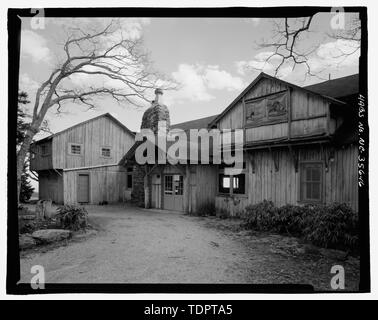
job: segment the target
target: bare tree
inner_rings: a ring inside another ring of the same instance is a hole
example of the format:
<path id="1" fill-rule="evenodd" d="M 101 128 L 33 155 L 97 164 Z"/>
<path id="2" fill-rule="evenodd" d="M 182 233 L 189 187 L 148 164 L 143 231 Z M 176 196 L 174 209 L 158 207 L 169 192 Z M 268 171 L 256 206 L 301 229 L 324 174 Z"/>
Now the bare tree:
<path id="1" fill-rule="evenodd" d="M 56 107 L 57 112 L 61 112 L 64 102 L 73 102 L 88 106 L 88 108 L 94 108 L 97 100 L 103 97 L 111 97 L 119 103 L 140 106 L 145 102 L 150 91 L 158 86 L 166 89 L 175 87 L 173 83 L 165 80 L 151 68 L 147 55 L 142 48 L 141 40 L 129 37 L 122 29 L 122 22 L 118 20 L 112 20 L 105 26 L 85 30 L 79 27 L 72 27 L 68 29 L 66 41 L 62 44 L 63 52 L 63 57 L 60 62 L 52 71 L 48 78 L 37 89 L 30 123 L 25 133 L 25 139 L 17 151 L 17 191 L 19 197 L 22 171 L 29 149 L 34 137 L 40 130 L 47 112 L 51 108 Z M 72 83 L 72 78 L 83 75 L 101 79 L 95 85 L 79 86 Z"/>
<path id="2" fill-rule="evenodd" d="M 290 64 L 293 71 L 297 65 L 305 65 L 306 75 L 314 76 L 318 76 L 319 73 L 314 72 L 311 67 L 309 60 L 314 52 L 319 48 L 320 43 L 316 43 L 309 47 L 304 46 L 302 42 L 303 36 L 311 32 L 315 14 L 310 16 L 299 18 L 286 18 L 273 21 L 273 35 L 271 41 L 263 41 L 257 45 L 259 48 L 269 49 L 273 52 L 265 59 L 265 63 L 269 63 L 271 60 L 276 59 L 274 70 L 276 77 L 282 66 L 286 64 Z M 354 43 L 350 50 L 340 51 L 340 53 L 333 58 L 341 58 L 345 59 L 349 56 L 360 50 L 361 30 L 361 25 L 358 17 L 353 17 L 346 25 L 345 29 L 336 31 L 328 36 L 333 39 L 337 39 L 349 41 Z"/>

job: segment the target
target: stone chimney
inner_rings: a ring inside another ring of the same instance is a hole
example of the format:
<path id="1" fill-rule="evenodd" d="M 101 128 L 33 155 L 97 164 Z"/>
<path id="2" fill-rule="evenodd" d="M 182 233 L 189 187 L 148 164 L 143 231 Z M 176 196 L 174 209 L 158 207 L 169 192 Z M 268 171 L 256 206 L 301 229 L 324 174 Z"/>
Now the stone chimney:
<path id="1" fill-rule="evenodd" d="M 152 129 L 155 134 L 157 133 L 159 128 L 158 125 L 159 121 L 166 121 L 166 130 L 169 130 L 170 124 L 170 117 L 168 108 L 162 102 L 162 97 L 163 93 L 162 89 L 158 88 L 155 91 L 155 98 L 152 102 L 151 106 L 146 110 L 142 118 L 141 130 L 147 128 Z"/>

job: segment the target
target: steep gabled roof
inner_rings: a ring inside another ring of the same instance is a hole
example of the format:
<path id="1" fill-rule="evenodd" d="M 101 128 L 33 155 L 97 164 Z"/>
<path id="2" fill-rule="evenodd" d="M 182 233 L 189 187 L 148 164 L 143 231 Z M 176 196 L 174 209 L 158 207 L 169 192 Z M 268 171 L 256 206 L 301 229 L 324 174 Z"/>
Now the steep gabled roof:
<path id="1" fill-rule="evenodd" d="M 79 123 L 53 134 L 41 139 L 34 142 L 34 143 L 38 143 L 47 141 L 53 138 L 54 137 L 79 126 L 90 122 L 98 119 L 102 117 L 107 117 L 111 120 L 117 124 L 124 130 L 130 134 L 130 135 L 135 136 L 135 133 L 130 130 L 123 124 L 113 116 L 109 113 L 105 113 L 98 116 Z"/>
<path id="2" fill-rule="evenodd" d="M 335 98 L 341 99 L 343 97 L 350 95 L 357 94 L 359 91 L 359 74 L 356 74 L 348 76 L 326 81 L 312 85 L 304 87 L 305 89 L 310 90 L 317 93 Z"/>
<path id="3" fill-rule="evenodd" d="M 326 95 L 322 95 L 316 92 L 310 90 L 285 81 L 271 76 L 262 72 L 252 81 L 252 83 L 245 88 L 231 103 L 228 107 L 211 122 L 210 126 L 216 125 L 214 124 L 220 119 L 232 108 L 239 102 L 241 98 L 263 78 L 269 79 L 271 80 L 280 82 L 284 84 L 289 87 L 295 88 L 309 93 L 313 95 L 319 96 L 335 104 L 344 105 L 345 103 L 332 97 Z"/>

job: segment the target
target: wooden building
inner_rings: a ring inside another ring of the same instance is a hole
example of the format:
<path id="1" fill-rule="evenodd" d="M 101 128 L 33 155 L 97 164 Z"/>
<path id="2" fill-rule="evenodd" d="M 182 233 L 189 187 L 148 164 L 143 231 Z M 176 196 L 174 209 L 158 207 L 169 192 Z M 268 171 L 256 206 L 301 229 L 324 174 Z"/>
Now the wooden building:
<path id="1" fill-rule="evenodd" d="M 58 204 L 71 204 L 84 203 L 97 204 L 105 201 L 109 203 L 121 201 L 131 195 L 132 181 L 131 173 L 122 166 L 117 165 L 119 161 L 134 143 L 134 133 L 111 115 L 107 113 L 76 125 L 38 141 L 31 146 L 30 170 L 37 172 L 39 180 L 39 199 L 49 199 Z"/>
<path id="2" fill-rule="evenodd" d="M 226 174 L 224 165 L 208 164 L 146 165 L 139 171 L 143 177 L 134 187 L 142 190 L 144 206 L 189 212 L 195 212 L 202 206 L 214 203 L 218 211 L 222 210 L 233 216 L 239 215 L 248 204 L 254 204 L 265 200 L 271 200 L 278 206 L 289 204 L 298 205 L 312 203 L 328 204 L 334 202 L 343 202 L 349 204 L 354 210 L 358 210 L 357 144 L 357 119 L 356 115 L 358 90 L 358 75 L 332 80 L 303 88 L 262 73 L 221 113 L 216 116 L 180 124 L 171 127 L 180 127 L 185 130 L 200 128 L 242 129 L 244 133 L 243 151 L 244 155 L 244 164 L 242 172 L 235 175 Z M 126 167 L 135 165 L 135 145 L 119 163 Z"/>

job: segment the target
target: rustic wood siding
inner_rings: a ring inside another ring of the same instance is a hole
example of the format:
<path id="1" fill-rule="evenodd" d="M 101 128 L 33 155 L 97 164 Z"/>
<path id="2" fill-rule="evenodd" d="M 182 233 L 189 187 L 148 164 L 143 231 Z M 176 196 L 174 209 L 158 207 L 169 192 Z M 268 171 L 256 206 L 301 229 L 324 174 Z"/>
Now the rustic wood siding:
<path id="1" fill-rule="evenodd" d="M 289 137 L 297 138 L 305 136 L 328 134 L 332 134 L 335 130 L 336 126 L 328 116 L 329 110 L 329 103 L 325 98 L 294 87 L 289 88 L 288 86 L 278 80 L 263 78 L 255 84 L 233 107 L 218 120 L 218 127 L 221 129 L 235 129 L 245 127 L 245 142 L 255 142 L 273 140 L 285 139 Z M 288 93 L 288 115 L 287 120 L 280 120 L 264 123 L 254 124 L 246 123 L 245 116 L 246 118 L 245 101 L 285 91 L 286 89 Z"/>
<path id="2" fill-rule="evenodd" d="M 50 199 L 54 202 L 58 204 L 63 204 L 63 180 L 62 173 L 51 171 L 39 171 L 38 174 L 39 182 L 38 180 L 39 186 L 39 200 L 45 200 Z"/>
<path id="3" fill-rule="evenodd" d="M 242 212 L 246 205 L 259 203 L 264 200 L 269 200 L 274 202 L 278 206 L 289 204 L 297 205 L 301 203 L 299 197 L 299 192 L 300 182 L 299 178 L 300 172 L 300 163 L 304 161 L 319 161 L 323 162 L 324 169 L 323 176 L 323 202 L 328 204 L 335 202 L 344 202 L 350 205 L 354 210 L 358 211 L 358 184 L 357 163 L 358 151 L 356 146 L 352 145 L 344 148 L 336 149 L 334 153 L 334 162 L 328 161 L 328 170 L 326 170 L 326 161 L 331 151 L 330 147 L 325 147 L 323 153 L 319 147 L 310 147 L 298 149 L 298 172 L 295 171 L 294 162 L 292 156 L 287 148 L 278 149 L 274 149 L 273 152 L 262 150 L 251 152 L 251 160 L 247 161 L 248 167 L 248 199 L 241 197 L 235 196 L 236 202 L 229 197 L 217 196 L 216 203 L 218 210 L 222 208 L 230 212 Z M 278 170 L 276 171 L 273 155 L 276 159 Z M 253 161 L 255 171 L 253 174 Z"/>
<path id="4" fill-rule="evenodd" d="M 65 204 L 77 204 L 77 194 L 78 174 L 89 174 L 90 196 L 90 204 L 98 204 L 99 202 L 106 201 L 109 203 L 113 203 L 123 201 L 124 195 L 126 188 L 126 176 L 127 176 L 125 168 L 118 166 L 111 166 L 107 167 L 103 167 L 88 169 L 65 171 L 63 172 L 64 188 L 64 200 Z"/>
<path id="5" fill-rule="evenodd" d="M 215 198 L 218 191 L 217 180 L 218 170 L 217 166 L 211 165 L 197 165 L 197 171 L 195 176 L 196 186 L 196 205 L 195 210 L 199 209 L 200 207 L 209 203 L 215 204 Z"/>
<path id="6" fill-rule="evenodd" d="M 30 170 L 35 171 L 45 170 L 52 169 L 53 167 L 52 161 L 53 157 L 52 148 L 52 142 L 51 140 L 38 144 L 36 143 L 31 146 L 32 156 L 30 160 Z M 46 147 L 48 151 L 48 155 L 42 155 L 42 146 Z"/>
<path id="7" fill-rule="evenodd" d="M 134 137 L 109 118 L 104 116 L 75 127 L 59 134 L 53 138 L 52 148 L 53 156 L 53 167 L 61 169 L 82 167 L 107 164 L 112 164 L 117 163 L 127 152 L 134 142 Z M 71 155 L 69 152 L 69 143 L 82 144 L 82 155 Z M 101 156 L 101 147 L 111 147 L 111 158 L 106 158 Z"/>

